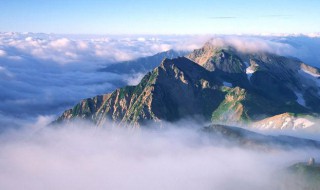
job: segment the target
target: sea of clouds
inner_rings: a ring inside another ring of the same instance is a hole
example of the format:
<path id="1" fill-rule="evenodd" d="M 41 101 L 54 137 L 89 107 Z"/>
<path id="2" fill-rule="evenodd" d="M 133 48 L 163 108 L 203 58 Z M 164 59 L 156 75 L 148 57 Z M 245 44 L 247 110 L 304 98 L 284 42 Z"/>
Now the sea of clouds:
<path id="1" fill-rule="evenodd" d="M 130 130 L 119 128 L 110 128 L 107 123 L 105 128 L 97 128 L 85 122 L 81 122 L 48 128 L 44 120 L 33 125 L 28 129 L 8 130 L 0 135 L 0 188 L 14 190 L 40 190 L 44 189 L 53 190 L 63 189 L 78 190 L 90 189 L 95 190 L 110 189 L 121 190 L 130 189 L 193 190 L 198 189 L 205 190 L 209 189 L 230 190 L 254 190 L 258 189 L 265 190 L 276 189 L 285 190 L 287 186 L 296 183 L 285 178 L 285 169 L 295 163 L 308 160 L 309 157 L 319 158 L 317 151 L 309 149 L 296 149 L 265 151 L 260 150 L 256 151 L 214 142 L 220 142 L 219 138 L 212 141 L 209 136 L 205 136 L 199 132 L 199 126 L 191 121 L 176 124 L 161 130 Z M 293 185 L 291 189 L 296 190 L 300 188 Z"/>
<path id="2" fill-rule="evenodd" d="M 179 51 L 191 51 L 202 46 L 209 38 L 213 44 L 220 46 L 231 45 L 242 51 L 252 52 L 257 51 L 267 51 L 283 55 L 297 57 L 312 65 L 318 66 L 320 62 L 319 48 L 320 44 L 320 38 L 316 36 L 257 36 L 193 35 L 183 36 L 179 35 L 161 36 L 142 35 L 124 36 L 96 35 L 67 35 L 32 33 L 0 33 L 0 122 L 1 130 L 7 126 L 17 126 L 28 121 L 36 121 L 38 117 L 54 117 L 76 104 L 79 100 L 89 97 L 110 92 L 121 86 L 137 84 L 145 73 L 126 75 L 96 71 L 110 64 L 116 64 L 122 61 L 130 60 L 140 57 L 148 56 L 171 49 Z"/>
<path id="3" fill-rule="evenodd" d="M 97 72 L 100 68 L 123 61 L 151 55 L 171 49 L 189 51 L 201 46 L 213 36 L 120 36 L 43 34 L 25 33 L 0 33 L 0 169 L 0 189 L 24 189 L 28 190 L 53 189 L 117 189 L 209 189 L 234 190 L 276 189 L 278 185 L 278 174 L 286 167 L 294 163 L 306 160 L 311 156 L 319 158 L 318 154 L 312 150 L 282 150 L 266 152 L 248 150 L 237 147 L 218 146 L 198 133 L 199 126 L 190 122 L 180 123 L 167 130 L 132 130 L 113 128 L 106 124 L 105 128 L 97 128 L 88 123 L 82 122 L 51 128 L 46 126 L 66 109 L 71 107 L 81 99 L 110 92 L 117 88 L 127 84 L 133 85 L 139 83 L 140 75 L 123 75 L 107 72 Z M 268 51 L 282 55 L 298 57 L 307 63 L 317 66 L 320 64 L 320 38 L 304 36 L 223 36 L 215 36 L 211 41 L 219 45 L 232 45 L 243 51 Z"/>
<path id="4" fill-rule="evenodd" d="M 136 36 L 66 35 L 43 34 L 27 33 L 0 33 L 0 97 L 1 101 L 0 106 L 0 129 L 9 126 L 18 126 L 20 122 L 31 120 L 35 121 L 37 117 L 61 114 L 63 110 L 72 106 L 82 99 L 100 94 L 111 92 L 117 88 L 128 84 L 133 85 L 138 83 L 143 74 L 127 75 L 123 75 L 107 72 L 96 72 L 101 68 L 109 64 L 113 64 L 122 61 L 131 60 L 140 57 L 148 56 L 171 49 L 184 50 L 191 50 L 200 46 L 204 41 L 204 37 L 195 37 L 192 41 L 185 37 L 164 37 L 148 36 L 144 37 Z"/>

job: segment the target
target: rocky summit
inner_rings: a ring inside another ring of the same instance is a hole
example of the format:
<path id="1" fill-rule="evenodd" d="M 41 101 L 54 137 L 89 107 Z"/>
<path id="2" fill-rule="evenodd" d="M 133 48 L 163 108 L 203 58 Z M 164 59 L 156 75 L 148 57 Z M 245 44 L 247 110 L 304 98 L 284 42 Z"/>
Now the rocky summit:
<path id="1" fill-rule="evenodd" d="M 147 122 L 175 121 L 185 118 L 194 118 L 217 123 L 239 123 L 246 124 L 259 122 L 272 117 L 283 114 L 293 115 L 297 117 L 307 115 L 311 117 L 320 114 L 320 69 L 310 66 L 295 58 L 284 57 L 266 52 L 243 52 L 232 47 L 218 47 L 209 42 L 201 48 L 195 50 L 187 56 L 173 59 L 164 59 L 157 68 L 146 74 L 137 86 L 126 86 L 108 94 L 101 95 L 83 100 L 71 109 L 66 111 L 58 118 L 56 122 L 69 121 L 78 118 L 87 119 L 100 126 L 109 119 L 122 124 L 130 124 L 138 126 Z M 283 123 L 276 126 L 283 127 Z"/>

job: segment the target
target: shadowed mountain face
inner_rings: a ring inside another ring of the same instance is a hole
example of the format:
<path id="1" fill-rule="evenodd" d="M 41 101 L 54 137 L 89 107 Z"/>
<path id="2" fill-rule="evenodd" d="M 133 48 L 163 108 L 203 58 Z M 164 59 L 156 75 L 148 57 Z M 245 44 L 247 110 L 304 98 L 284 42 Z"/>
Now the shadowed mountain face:
<path id="1" fill-rule="evenodd" d="M 175 121 L 187 117 L 199 118 L 216 122 L 226 122 L 231 123 L 235 122 L 246 123 L 289 112 L 296 114 L 318 114 L 320 110 L 320 73 L 319 69 L 309 66 L 296 59 L 288 58 L 263 52 L 255 53 L 243 53 L 229 47 L 225 48 L 215 47 L 207 42 L 204 47 L 193 52 L 187 56 L 174 59 L 165 59 L 157 68 L 145 75 L 137 86 L 126 86 L 111 93 L 83 100 L 73 108 L 64 112 L 56 121 L 66 121 L 78 118 L 82 118 L 90 120 L 98 125 L 102 124 L 107 119 L 122 123 L 127 123 L 138 125 L 150 121 Z"/>
<path id="2" fill-rule="evenodd" d="M 209 72 L 202 67 L 198 65 L 186 58 L 182 57 L 172 60 L 166 59 L 155 69 L 146 75 L 137 86 L 128 86 L 117 90 L 113 93 L 88 99 L 82 101 L 72 109 L 65 112 L 57 121 L 67 120 L 78 117 L 91 120 L 98 124 L 102 124 L 104 120 L 109 118 L 119 122 L 127 122 L 133 124 L 142 123 L 149 120 L 158 121 L 162 120 L 173 121 L 189 116 L 197 116 L 210 118 L 212 111 L 216 109 L 224 98 L 225 93 L 220 89 L 222 82 Z"/>
<path id="3" fill-rule="evenodd" d="M 212 72 L 219 73 L 232 83 L 233 86 L 239 86 L 248 89 L 253 89 L 267 98 L 280 102 L 286 102 L 297 101 L 301 106 L 311 108 L 314 112 L 319 112 L 320 98 L 320 69 L 309 66 L 294 58 L 288 58 L 264 52 L 246 53 L 240 52 L 230 47 L 224 48 L 218 48 L 207 42 L 204 47 L 193 52 L 189 55 L 187 57 Z"/>

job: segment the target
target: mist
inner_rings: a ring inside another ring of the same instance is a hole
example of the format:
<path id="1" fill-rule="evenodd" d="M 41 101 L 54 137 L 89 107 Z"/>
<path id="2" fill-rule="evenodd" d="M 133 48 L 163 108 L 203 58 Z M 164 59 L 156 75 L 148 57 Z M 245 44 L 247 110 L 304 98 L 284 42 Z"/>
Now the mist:
<path id="1" fill-rule="evenodd" d="M 0 189 L 20 190 L 65 189 L 114 189 L 119 190 L 134 189 L 208 189 L 231 190 L 281 189 L 281 177 L 284 169 L 293 164 L 314 157 L 319 160 L 319 151 L 310 149 L 296 149 L 254 150 L 225 143 L 225 139 L 215 139 L 200 132 L 202 125 L 188 120 L 173 124 L 166 123 L 161 129 L 156 130 L 151 126 L 136 128 L 115 127 L 109 122 L 99 128 L 89 123 L 82 121 L 51 127 L 47 126 L 65 110 L 73 106 L 81 99 L 110 92 L 125 85 L 135 85 L 142 79 L 143 73 L 128 75 L 96 71 L 106 65 L 150 55 L 171 49 L 191 51 L 202 46 L 211 36 L 77 36 L 24 33 L 1 33 L 0 38 L 0 97 L 2 101 L 0 107 Z M 231 36 L 215 36 L 213 43 L 223 45 L 232 45 L 242 51 L 267 51 L 281 55 L 296 56 L 317 66 L 319 58 L 317 53 L 307 54 L 308 51 L 317 52 L 318 39 L 309 41 L 309 37 L 299 37 Z M 308 134 L 299 132 L 300 137 L 307 137 L 318 139 L 318 133 Z M 270 132 L 274 135 L 282 133 Z"/>
<path id="2" fill-rule="evenodd" d="M 286 43 L 277 42 L 270 39 L 264 39 L 260 37 L 250 36 L 218 36 L 216 37 L 211 39 L 210 42 L 213 46 L 218 47 L 225 47 L 230 46 L 241 52 L 246 53 L 267 52 L 282 55 L 290 55 L 294 50 L 294 48 L 290 45 Z"/>
<path id="3" fill-rule="evenodd" d="M 139 83 L 144 74 L 143 73 L 122 75 L 110 72 L 98 72 L 98 70 L 105 67 L 110 64 L 116 64 L 121 61 L 130 60 L 140 57 L 148 56 L 171 49 L 188 50 L 200 47 L 205 41 L 206 37 L 194 37 L 190 41 L 190 37 L 184 36 L 170 37 L 153 35 L 155 36 L 129 36 L 124 35 L 120 36 L 100 35 L 67 35 L 32 33 L 13 33 L 0 33 L 0 96 L 1 100 L 0 107 L 0 132 L 11 127 L 18 127 L 20 123 L 31 122 L 35 122 L 39 116 L 52 116 L 56 117 L 65 110 L 71 107 L 82 99 L 95 96 L 101 94 L 109 93 L 118 88 L 127 85 L 134 85 Z"/>
<path id="4" fill-rule="evenodd" d="M 281 183 L 279 177 L 284 169 L 294 163 L 306 160 L 310 157 L 318 158 L 317 152 L 309 149 L 299 150 L 294 149 L 286 150 L 263 151 L 246 149 L 235 146 L 228 146 L 221 143 L 212 143 L 212 139 L 199 132 L 200 126 L 190 121 L 167 125 L 160 130 L 132 129 L 117 127 L 111 127 L 110 123 L 103 127 L 99 128 L 83 121 L 52 127 L 45 127 L 51 118 L 41 118 L 37 123 L 15 130 L 8 130 L 0 135 L 0 189 L 18 190 L 23 189 L 38 190 L 47 189 L 51 190 L 62 189 L 115 189 L 119 190 L 130 189 L 212 189 L 229 190 L 233 189 L 246 190 L 264 189 L 268 190 L 278 188 Z M 215 142 L 221 140 L 215 138 Z"/>

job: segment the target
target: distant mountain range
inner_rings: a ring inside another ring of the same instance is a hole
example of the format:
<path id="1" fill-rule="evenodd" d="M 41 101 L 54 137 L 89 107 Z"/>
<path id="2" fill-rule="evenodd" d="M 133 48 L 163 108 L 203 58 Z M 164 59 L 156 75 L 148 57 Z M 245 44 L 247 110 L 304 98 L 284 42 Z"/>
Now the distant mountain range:
<path id="1" fill-rule="evenodd" d="M 171 59 L 186 55 L 189 52 L 183 51 L 168 50 L 168 51 L 161 52 L 154 55 L 140 58 L 128 61 L 125 61 L 117 63 L 111 64 L 99 70 L 100 71 L 105 72 L 109 72 L 121 74 L 129 74 L 142 73 L 146 73 L 156 68 L 163 59 L 167 58 Z"/>
<path id="2" fill-rule="evenodd" d="M 299 138 L 283 135 L 274 136 L 270 135 L 266 135 L 247 130 L 239 127 L 235 127 L 216 124 L 212 124 L 212 125 L 205 127 L 200 131 L 204 132 L 213 142 L 214 140 L 216 144 L 226 144 L 230 146 L 234 145 L 239 146 L 246 148 L 260 150 L 271 150 L 277 148 L 288 149 L 300 147 L 300 148 L 304 148 L 304 147 L 320 149 L 320 142 L 314 140 Z"/>
<path id="3" fill-rule="evenodd" d="M 146 74 L 138 85 L 120 88 L 109 94 L 99 95 L 95 97 L 82 100 L 74 107 L 66 111 L 58 118 L 56 122 L 69 121 L 78 118 L 89 120 L 100 126 L 109 119 L 121 124 L 128 124 L 139 126 L 149 122 L 161 123 L 162 120 L 172 122 L 189 117 L 206 121 L 210 120 L 214 123 L 237 124 L 244 124 L 259 128 L 281 128 L 308 127 L 315 124 L 307 118 L 312 118 L 320 113 L 320 70 L 304 63 L 297 59 L 285 57 L 265 52 L 243 52 L 232 47 L 216 47 L 209 41 L 201 48 L 195 50 L 186 56 L 172 59 L 168 59 L 169 55 L 176 56 L 180 53 L 172 51 L 161 53 L 151 58 L 143 58 L 133 63 L 127 62 L 117 65 L 112 65 L 104 69 L 115 72 L 131 72 L 146 71 L 153 68 L 158 61 L 159 66 Z M 166 57 L 161 63 L 161 57 Z"/>

